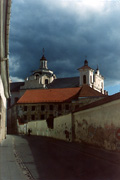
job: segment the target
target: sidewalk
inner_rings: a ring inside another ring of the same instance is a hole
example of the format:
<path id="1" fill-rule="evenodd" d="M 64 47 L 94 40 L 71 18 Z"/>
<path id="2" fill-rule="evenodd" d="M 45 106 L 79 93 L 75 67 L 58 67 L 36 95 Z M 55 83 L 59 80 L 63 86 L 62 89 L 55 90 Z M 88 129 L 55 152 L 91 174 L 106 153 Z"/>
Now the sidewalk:
<path id="1" fill-rule="evenodd" d="M 13 141 L 12 138 L 9 136 L 7 136 L 7 139 L 3 140 L 0 144 L 0 180 L 26 180 L 26 179 L 24 175 L 16 161 L 14 153 L 13 144 L 12 145 Z"/>

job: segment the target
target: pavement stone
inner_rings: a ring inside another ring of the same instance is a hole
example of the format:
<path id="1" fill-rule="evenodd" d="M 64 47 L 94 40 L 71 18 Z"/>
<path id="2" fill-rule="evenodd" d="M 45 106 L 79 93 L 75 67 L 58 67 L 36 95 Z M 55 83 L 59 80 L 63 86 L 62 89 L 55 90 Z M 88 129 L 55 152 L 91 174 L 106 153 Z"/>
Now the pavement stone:
<path id="1" fill-rule="evenodd" d="M 17 163 L 16 160 L 14 153 L 13 145 L 13 141 L 12 136 L 7 136 L 7 139 L 3 140 L 0 144 L 0 180 L 26 180 L 26 179 L 23 173 Z"/>

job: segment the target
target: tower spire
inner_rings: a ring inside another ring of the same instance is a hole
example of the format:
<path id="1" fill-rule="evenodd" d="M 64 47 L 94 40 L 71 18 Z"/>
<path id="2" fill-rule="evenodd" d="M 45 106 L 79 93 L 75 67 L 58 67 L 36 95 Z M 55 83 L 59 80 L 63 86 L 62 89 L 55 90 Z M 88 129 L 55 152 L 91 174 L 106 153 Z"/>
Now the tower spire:
<path id="1" fill-rule="evenodd" d="M 98 65 L 97 63 L 97 69 L 95 70 L 99 70 Z"/>
<path id="2" fill-rule="evenodd" d="M 43 49 L 43 55 L 44 57 L 44 53 L 45 51 L 43 47 Z"/>
<path id="3" fill-rule="evenodd" d="M 40 68 L 43 69 L 48 69 L 47 66 L 47 60 L 44 55 L 45 49 L 44 51 L 44 47 L 42 50 L 42 54 L 43 54 L 41 59 L 40 60 Z"/>

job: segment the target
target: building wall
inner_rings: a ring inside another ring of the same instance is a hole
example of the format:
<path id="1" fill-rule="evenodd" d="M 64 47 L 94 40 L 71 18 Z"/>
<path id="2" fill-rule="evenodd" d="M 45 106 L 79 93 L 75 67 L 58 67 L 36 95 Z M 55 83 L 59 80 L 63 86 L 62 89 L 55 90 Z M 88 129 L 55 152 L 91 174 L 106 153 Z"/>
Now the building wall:
<path id="1" fill-rule="evenodd" d="M 7 99 L 9 96 L 9 74 L 8 63 L 9 45 L 9 28 L 10 12 L 11 0 L 0 0 L 0 141 L 4 139 L 6 135 L 6 128 L 7 130 L 6 123 L 6 105 Z"/>
<path id="2" fill-rule="evenodd" d="M 81 68 L 80 73 L 80 85 L 81 87 L 84 83 L 83 82 L 83 78 L 84 74 L 86 77 L 86 84 L 90 85 L 90 80 L 89 82 L 90 78 L 89 80 L 90 71 L 88 69 L 82 70 Z"/>
<path id="3" fill-rule="evenodd" d="M 43 120 L 49 118 L 49 116 L 53 116 L 55 117 L 65 114 L 69 114 L 67 113 L 71 112 L 72 108 L 72 104 L 70 103 L 42 103 L 40 104 L 19 104 L 18 107 L 18 112 L 17 112 L 19 117 L 25 122 L 28 122 L 32 120 L 41 120 L 39 119 Z M 58 106 L 61 106 L 61 110 L 57 109 L 60 107 Z M 67 110 L 67 106 L 69 107 Z M 53 107 L 53 109 L 49 109 L 51 108 Z"/>
<path id="4" fill-rule="evenodd" d="M 104 95 L 104 78 L 98 73 L 94 75 L 94 81 L 95 79 L 94 85 L 94 89 L 98 91 L 103 93 Z"/>
<path id="5" fill-rule="evenodd" d="M 12 92 L 12 95 L 10 99 L 11 100 L 10 104 L 11 106 L 16 103 L 21 96 L 19 91 L 15 91 L 17 92 Z"/>
<path id="6" fill-rule="evenodd" d="M 120 151 L 120 109 L 119 111 L 120 105 L 120 99 L 105 104 L 100 106 L 73 113 L 72 113 L 58 117 L 53 120 L 54 124 L 52 128 L 49 127 L 47 121 L 45 120 L 28 122 L 28 124 L 22 125 L 18 125 L 19 132 L 23 132 L 23 131 L 27 133 L 29 128 L 33 131 L 32 132 L 31 134 L 44 136 L 51 137 L 68 141 L 73 141 L 81 143 L 82 142 L 100 147 L 109 150 L 116 150 Z M 26 131 L 26 127 L 27 125 L 27 129 Z"/>
<path id="7" fill-rule="evenodd" d="M 119 111 L 120 105 L 120 100 L 116 100 L 116 101 L 111 102 L 100 106 L 82 111 L 74 113 L 73 115 L 73 119 L 75 127 L 75 138 L 74 140 L 78 142 L 84 142 L 89 144 L 96 145 L 103 148 L 110 150 L 120 150 L 120 132 L 119 134 L 120 128 L 120 109 Z"/>
<path id="8" fill-rule="evenodd" d="M 2 139 L 3 140 L 5 138 L 6 134 L 7 127 L 6 126 L 6 97 L 5 97 L 3 84 L 0 76 L 0 143 Z"/>
<path id="9" fill-rule="evenodd" d="M 71 103 L 53 103 L 47 104 L 49 103 L 33 104 L 22 104 L 16 105 L 18 104 L 13 104 L 12 106 L 8 108 L 8 131 L 9 133 L 13 133 L 17 132 L 16 127 L 14 131 L 14 128 L 12 128 L 17 126 L 17 122 L 16 120 L 18 117 L 20 122 L 21 120 L 21 123 L 26 123 L 33 120 L 32 117 L 33 114 L 34 120 L 43 120 L 49 118 L 50 115 L 54 115 L 52 116 L 57 117 L 63 115 L 68 114 L 73 111 L 76 110 L 81 107 L 87 104 L 91 103 L 100 99 L 104 97 L 90 97 L 88 98 L 81 98 L 76 101 L 72 101 Z M 50 105 L 53 105 L 53 110 L 51 110 L 49 109 Z M 66 105 L 69 105 L 69 109 L 67 111 L 66 109 Z M 45 108 L 43 111 L 41 108 L 43 105 Z M 61 110 L 58 109 L 59 105 L 61 105 Z M 24 110 L 25 105 L 27 108 L 27 110 Z M 33 109 L 32 111 L 32 107 L 35 107 L 34 111 Z M 43 114 L 44 118 L 44 119 L 41 117 Z M 14 115 L 14 117 L 11 116 Z M 13 100 L 12 102 L 14 102 Z M 15 111 L 16 109 L 16 113 Z M 16 96 L 16 93 L 15 94 Z"/>
<path id="10" fill-rule="evenodd" d="M 17 122 L 17 116 L 18 118 L 17 111 L 17 106 L 15 103 L 13 106 L 8 109 L 7 116 L 7 130 L 8 134 L 17 134 L 18 133 Z"/>

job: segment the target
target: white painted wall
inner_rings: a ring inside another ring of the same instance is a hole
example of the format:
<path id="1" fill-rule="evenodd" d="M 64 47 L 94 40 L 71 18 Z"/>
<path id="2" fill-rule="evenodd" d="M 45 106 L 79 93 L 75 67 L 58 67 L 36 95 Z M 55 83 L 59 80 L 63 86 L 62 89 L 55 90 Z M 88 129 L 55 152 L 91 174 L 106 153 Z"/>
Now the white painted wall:
<path id="1" fill-rule="evenodd" d="M 0 95 L 2 99 L 5 109 L 6 107 L 6 98 L 4 93 L 4 89 L 1 77 L 0 75 Z"/>
<path id="2" fill-rule="evenodd" d="M 19 122 L 18 125 L 18 132 L 21 134 L 26 134 L 26 125 L 27 127 L 27 133 L 29 128 L 30 129 L 32 130 L 32 135 L 39 135 L 43 136 L 50 137 L 63 140 L 68 141 L 72 141 L 72 127 L 71 129 L 72 123 L 72 118 L 71 114 L 69 114 L 67 115 L 62 116 L 55 118 L 54 119 L 54 128 L 52 129 L 48 128 L 46 120 L 41 120 L 28 122 L 28 123 L 23 125 L 19 125 Z"/>
<path id="3" fill-rule="evenodd" d="M 83 76 L 86 75 L 86 84 L 90 86 L 91 87 L 92 87 L 93 81 L 93 72 L 95 72 L 91 69 L 92 70 L 88 69 L 82 69 L 78 70 L 80 71 L 80 85 L 81 87 L 84 83 L 83 82 Z M 91 78 L 90 79 L 90 77 L 91 77 Z"/>
<path id="4" fill-rule="evenodd" d="M 100 92 L 101 92 L 101 89 L 103 94 L 104 94 L 104 78 L 100 75 L 99 70 L 97 74 L 94 74 L 94 89 Z"/>
<path id="5" fill-rule="evenodd" d="M 109 150 L 119 150 L 120 152 L 120 137 L 119 139 L 115 136 L 119 128 L 120 130 L 120 99 L 118 99 L 118 100 L 107 103 L 100 106 L 74 113 L 73 115 L 75 126 L 75 141 L 80 142 L 82 141 L 86 143 L 96 145 Z"/>

